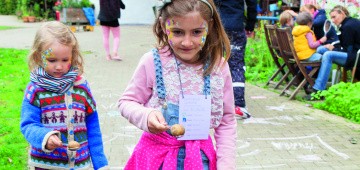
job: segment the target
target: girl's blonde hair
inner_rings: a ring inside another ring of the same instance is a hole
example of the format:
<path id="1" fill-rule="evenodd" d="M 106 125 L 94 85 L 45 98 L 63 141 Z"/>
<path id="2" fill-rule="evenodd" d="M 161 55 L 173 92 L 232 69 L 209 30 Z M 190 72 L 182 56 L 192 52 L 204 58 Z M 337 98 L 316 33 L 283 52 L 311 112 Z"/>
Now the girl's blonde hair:
<path id="1" fill-rule="evenodd" d="M 41 27 L 40 27 L 36 33 L 32 48 L 28 57 L 29 61 L 28 63 L 30 72 L 39 67 L 43 67 L 42 54 L 44 50 L 48 49 L 51 44 L 56 41 L 64 45 L 72 47 L 72 54 L 71 65 L 77 68 L 79 72 L 79 76 L 83 71 L 83 58 L 80 52 L 78 42 L 73 32 L 69 28 L 69 27 L 60 22 L 57 21 L 45 22 Z"/>
<path id="2" fill-rule="evenodd" d="M 289 13 L 291 12 L 289 12 L 285 10 L 285 11 L 282 12 L 279 17 L 279 21 L 282 27 L 283 26 L 289 21 L 287 20 L 289 20 L 293 18 L 293 16 Z"/>
<path id="3" fill-rule="evenodd" d="M 230 56 L 230 44 L 229 39 L 222 25 L 220 17 L 212 0 L 207 0 L 211 6 L 213 10 L 213 16 L 211 10 L 209 6 L 205 3 L 199 0 L 172 0 L 172 2 L 166 4 L 161 8 L 159 12 L 159 16 L 157 17 L 153 26 L 153 31 L 157 39 L 157 45 L 159 49 L 165 46 L 169 45 L 167 35 L 164 31 L 166 20 L 176 16 L 180 17 L 185 15 L 188 13 L 196 11 L 207 21 L 208 25 L 208 32 L 207 36 L 206 41 L 200 52 L 199 63 L 206 64 L 204 63 L 209 62 L 209 67 L 205 70 L 204 75 L 210 74 L 216 64 L 220 59 L 220 57 L 224 57 L 227 62 Z"/>
<path id="4" fill-rule="evenodd" d="M 349 17 L 350 15 L 349 11 L 344 7 L 340 5 L 336 5 L 330 12 L 331 13 L 335 11 L 339 13 L 339 14 L 344 13 L 346 17 Z"/>

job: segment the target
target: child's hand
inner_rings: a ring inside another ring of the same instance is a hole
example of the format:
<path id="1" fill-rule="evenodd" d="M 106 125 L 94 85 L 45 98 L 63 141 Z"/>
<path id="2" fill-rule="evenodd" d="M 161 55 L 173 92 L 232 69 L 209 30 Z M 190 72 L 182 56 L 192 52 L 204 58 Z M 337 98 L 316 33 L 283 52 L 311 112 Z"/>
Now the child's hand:
<path id="1" fill-rule="evenodd" d="M 53 150 L 54 149 L 62 146 L 62 142 L 58 137 L 58 136 L 54 134 L 50 136 L 47 141 L 45 148 L 49 150 Z"/>
<path id="2" fill-rule="evenodd" d="M 151 133 L 160 133 L 165 131 L 169 129 L 169 127 L 166 122 L 161 112 L 157 111 L 151 111 L 148 117 L 148 128 Z"/>
<path id="3" fill-rule="evenodd" d="M 326 42 L 327 38 L 326 36 L 325 36 L 321 38 L 320 41 L 322 43 Z"/>

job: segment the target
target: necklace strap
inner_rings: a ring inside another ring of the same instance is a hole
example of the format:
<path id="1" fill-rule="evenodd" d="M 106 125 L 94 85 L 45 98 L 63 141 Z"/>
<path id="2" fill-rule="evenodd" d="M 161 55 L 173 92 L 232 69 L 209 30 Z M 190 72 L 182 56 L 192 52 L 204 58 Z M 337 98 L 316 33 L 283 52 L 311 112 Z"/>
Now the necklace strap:
<path id="1" fill-rule="evenodd" d="M 206 98 L 208 94 L 209 95 L 210 95 L 210 75 L 208 75 L 204 77 L 204 85 L 203 94 L 204 94 Z M 179 76 L 180 88 L 182 96 L 183 97 L 184 97 L 182 87 L 182 85 L 180 73 L 180 67 L 179 69 L 180 64 L 176 58 L 177 57 L 174 57 L 176 64 L 178 75 Z M 203 70 L 206 70 L 208 68 L 209 64 L 208 62 L 207 62 L 204 67 Z"/>
<path id="2" fill-rule="evenodd" d="M 156 86 L 158 97 L 165 100 L 166 96 L 166 90 L 164 80 L 163 78 L 162 65 L 160 58 L 160 56 L 157 49 L 156 48 L 152 50 L 154 59 L 155 71 Z M 208 75 L 204 77 L 204 86 L 203 93 L 205 96 L 210 95 L 210 75 Z M 180 88 L 182 96 L 183 96 L 183 92 L 181 79 L 180 72 L 180 68 L 179 66 L 180 64 L 176 58 L 175 56 L 174 60 L 175 59 L 177 70 L 179 76 Z M 209 67 L 209 63 L 207 62 L 204 67 L 203 69 L 205 70 Z"/>

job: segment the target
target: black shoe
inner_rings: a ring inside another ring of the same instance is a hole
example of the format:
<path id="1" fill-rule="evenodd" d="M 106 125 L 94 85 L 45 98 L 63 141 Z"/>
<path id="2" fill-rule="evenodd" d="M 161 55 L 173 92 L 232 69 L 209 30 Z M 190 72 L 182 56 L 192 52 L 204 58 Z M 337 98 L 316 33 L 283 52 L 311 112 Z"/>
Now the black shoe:
<path id="1" fill-rule="evenodd" d="M 316 93 L 317 91 L 318 90 L 314 89 L 310 86 L 306 87 L 304 87 L 305 93 L 308 95 L 312 93 Z"/>
<path id="2" fill-rule="evenodd" d="M 323 100 L 325 99 L 324 96 L 314 97 L 315 95 L 316 94 L 320 91 L 315 89 L 311 87 L 309 88 L 308 88 L 306 93 L 308 94 L 302 98 L 305 100 L 310 101 Z"/>

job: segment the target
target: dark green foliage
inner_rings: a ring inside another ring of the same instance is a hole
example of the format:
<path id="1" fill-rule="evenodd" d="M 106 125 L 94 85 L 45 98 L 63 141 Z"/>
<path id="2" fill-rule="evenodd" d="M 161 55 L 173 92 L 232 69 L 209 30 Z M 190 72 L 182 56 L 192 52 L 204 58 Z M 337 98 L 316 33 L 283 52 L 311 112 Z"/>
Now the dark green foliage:
<path id="1" fill-rule="evenodd" d="M 256 34 L 256 38 L 254 39 L 248 38 L 247 41 L 245 56 L 245 60 L 246 70 L 245 74 L 247 83 L 248 82 L 255 83 L 263 83 L 267 81 L 276 70 L 277 69 L 272 58 L 268 48 L 264 32 L 261 26 L 261 29 L 255 29 Z"/>
<path id="2" fill-rule="evenodd" d="M 0 14 L 5 15 L 14 15 L 16 10 L 17 5 L 17 1 L 15 0 L 0 0 Z"/>

